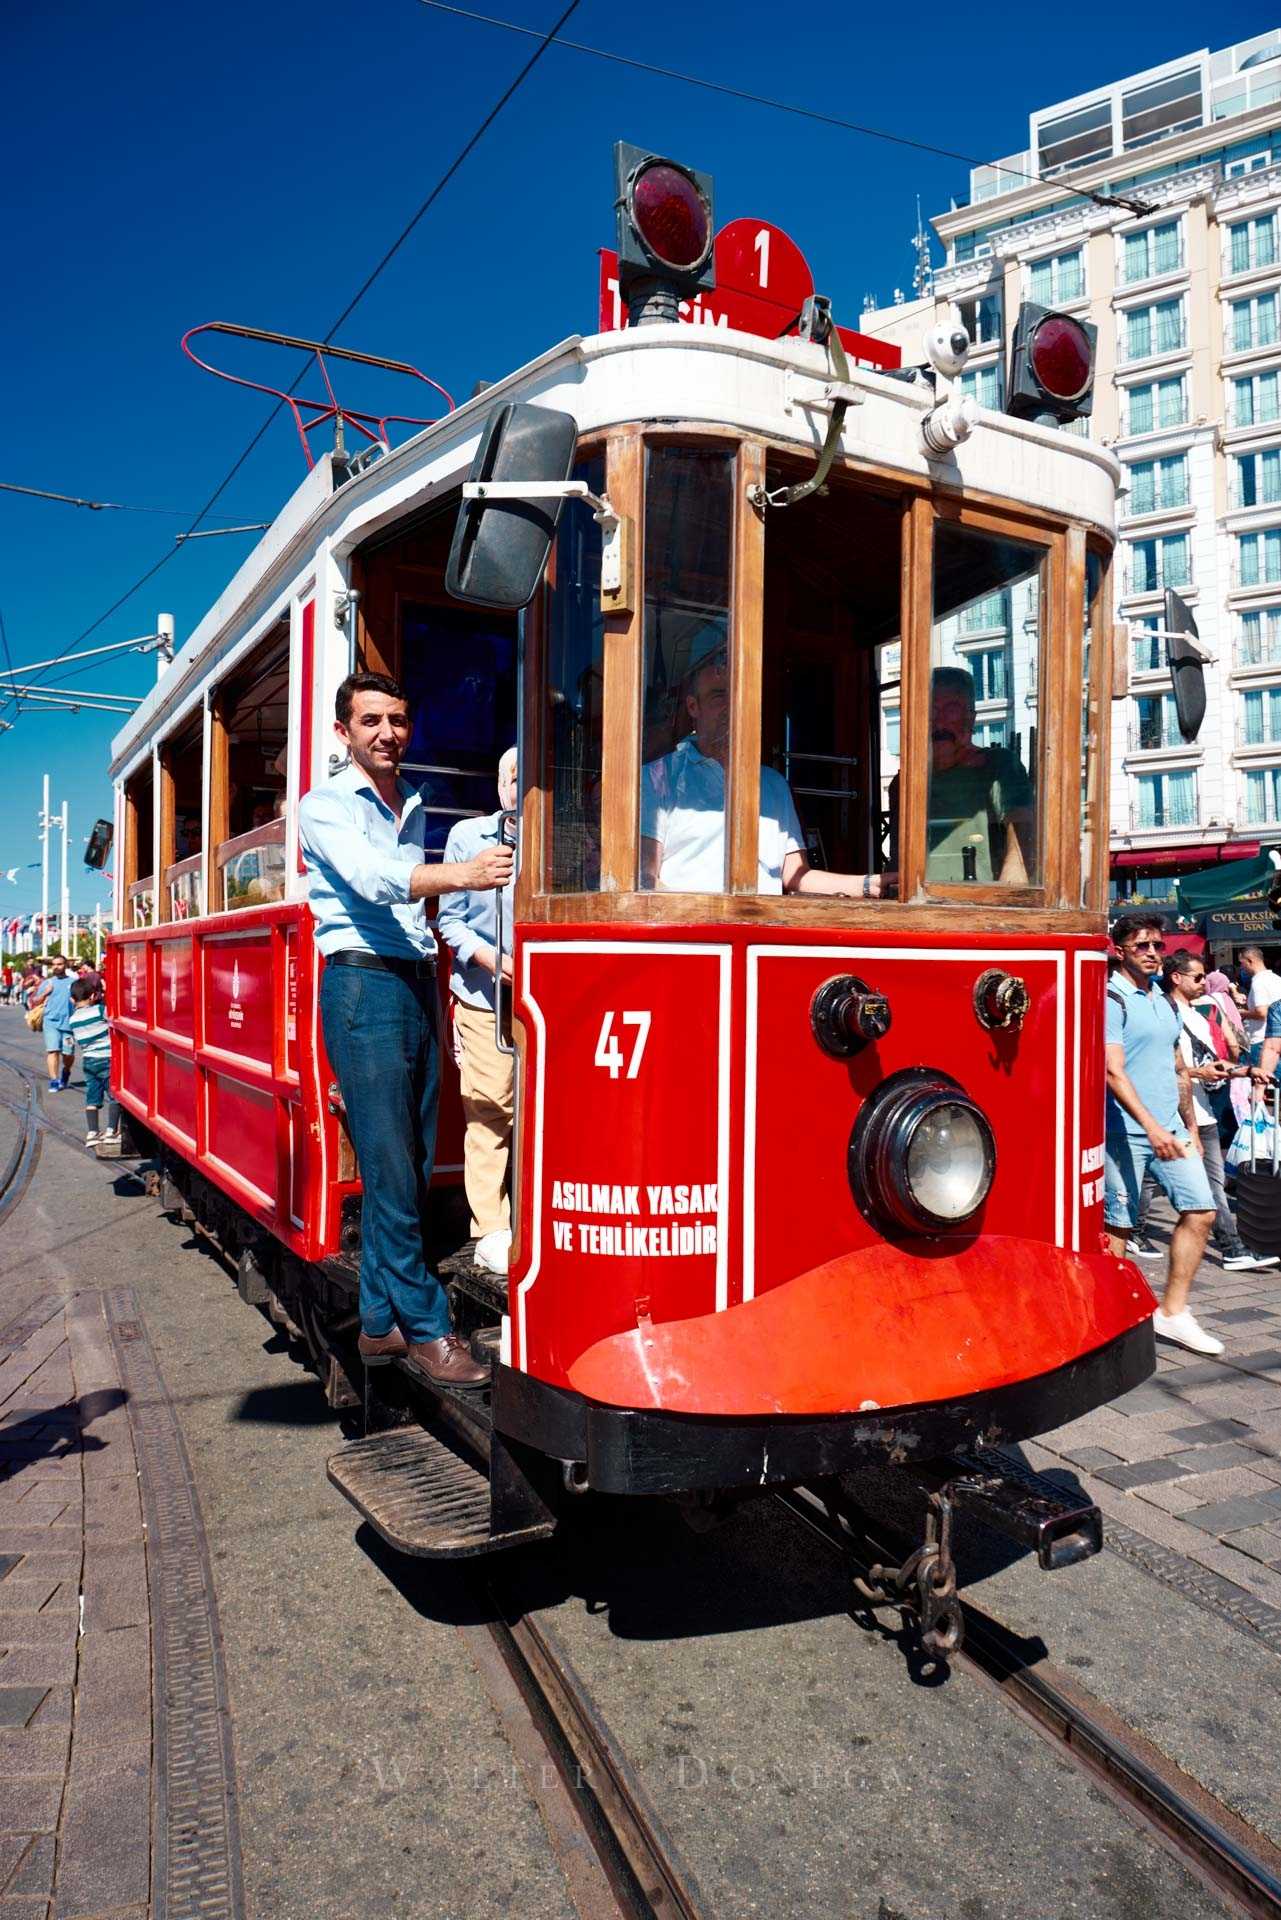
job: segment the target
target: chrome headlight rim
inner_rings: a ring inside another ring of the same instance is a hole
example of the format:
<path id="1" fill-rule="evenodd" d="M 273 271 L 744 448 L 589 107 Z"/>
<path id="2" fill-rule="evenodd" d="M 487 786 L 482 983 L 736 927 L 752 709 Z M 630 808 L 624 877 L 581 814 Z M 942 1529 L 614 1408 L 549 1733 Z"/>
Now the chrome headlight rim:
<path id="1" fill-rule="evenodd" d="M 852 1130 L 848 1154 L 848 1172 L 852 1194 L 864 1217 L 883 1234 L 939 1235 L 969 1231 L 990 1195 L 996 1168 L 996 1146 L 991 1124 L 978 1104 L 954 1077 L 939 1069 L 920 1067 L 901 1070 L 881 1083 L 864 1104 Z M 912 1187 L 909 1171 L 909 1151 L 923 1121 L 946 1106 L 961 1108 L 975 1125 L 982 1158 L 982 1169 L 973 1204 L 964 1214 L 940 1214 L 926 1205 Z"/>

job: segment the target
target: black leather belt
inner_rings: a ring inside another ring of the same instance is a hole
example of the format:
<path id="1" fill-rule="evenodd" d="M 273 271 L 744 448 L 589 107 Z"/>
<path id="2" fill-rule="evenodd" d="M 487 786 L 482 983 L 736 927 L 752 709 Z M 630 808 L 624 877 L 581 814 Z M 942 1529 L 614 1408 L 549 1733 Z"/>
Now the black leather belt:
<path id="1" fill-rule="evenodd" d="M 416 960 L 382 955 L 366 950 L 344 950 L 326 956 L 326 965 L 354 967 L 391 972 L 409 980 L 433 979 L 436 971 L 436 961 L 433 955 Z"/>

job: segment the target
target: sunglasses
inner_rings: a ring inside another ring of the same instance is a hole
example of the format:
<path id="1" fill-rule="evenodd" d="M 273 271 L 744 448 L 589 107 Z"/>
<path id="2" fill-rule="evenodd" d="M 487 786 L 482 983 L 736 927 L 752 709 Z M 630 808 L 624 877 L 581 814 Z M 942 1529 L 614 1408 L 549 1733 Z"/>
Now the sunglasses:
<path id="1" fill-rule="evenodd" d="M 1137 952 L 1150 950 L 1159 953 L 1164 952 L 1166 947 L 1165 941 L 1160 939 L 1154 940 L 1135 940 L 1126 943 L 1126 950 Z"/>

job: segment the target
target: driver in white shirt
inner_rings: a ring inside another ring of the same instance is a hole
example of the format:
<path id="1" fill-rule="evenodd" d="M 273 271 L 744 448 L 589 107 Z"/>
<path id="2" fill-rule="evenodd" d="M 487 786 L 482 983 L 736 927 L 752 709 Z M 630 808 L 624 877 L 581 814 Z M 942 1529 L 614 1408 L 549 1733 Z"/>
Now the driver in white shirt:
<path id="1" fill-rule="evenodd" d="M 729 743 L 730 699 L 728 660 L 723 647 L 696 666 L 684 701 L 694 729 L 671 751 L 642 769 L 641 882 L 643 888 L 690 892 L 721 892 L 725 886 L 725 768 Z M 811 867 L 792 795 L 785 779 L 771 768 L 761 767 L 758 890 L 762 895 L 798 892 L 877 898 L 889 893 L 889 876 L 834 873 Z"/>

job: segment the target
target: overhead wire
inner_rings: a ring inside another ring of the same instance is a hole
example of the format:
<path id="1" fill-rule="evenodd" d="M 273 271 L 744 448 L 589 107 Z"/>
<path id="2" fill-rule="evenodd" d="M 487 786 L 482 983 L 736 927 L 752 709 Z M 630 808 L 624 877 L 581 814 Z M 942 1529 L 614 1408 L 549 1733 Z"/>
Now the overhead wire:
<path id="1" fill-rule="evenodd" d="M 976 167 L 987 167 L 1026 183 L 1061 187 L 1072 198 L 1085 198 L 1106 204 L 1129 205 L 1128 201 L 1102 192 L 1067 187 L 1038 173 L 1006 166 L 824 112 L 599 47 L 558 36 L 558 47 L 617 65 L 856 134 Z M 537 36 L 538 29 L 440 0 L 414 0 L 419 6 L 522 36 Z"/>
<path id="2" fill-rule="evenodd" d="M 0 491 L 8 492 L 95 511 L 119 511 L 182 518 L 190 518 L 190 510 L 160 507 L 92 499 L 0 480 Z M 217 515 L 218 519 L 227 519 L 227 515 Z"/>
<path id="3" fill-rule="evenodd" d="M 2 609 L 0 609 L 0 643 L 3 647 L 3 651 L 7 672 L 12 677 L 15 672 L 13 665 L 7 636 L 7 632 Z M 21 700 L 19 696 L 14 695 L 11 702 L 6 701 L 5 706 L 0 712 L 7 710 L 7 706 L 12 702 L 16 711 L 21 712 Z"/>
<path id="4" fill-rule="evenodd" d="M 359 305 L 549 49 L 564 26 L 580 6 L 582 0 L 569 0 L 552 27 L 541 34 L 536 28 L 527 31 L 541 42 L 492 106 L 323 336 L 322 343 L 327 345 Z M 198 512 L 186 531 L 193 534 L 251 455 L 307 372 L 305 364 Z M 188 543 L 183 539 L 167 550 L 54 658 L 60 661 L 67 658 L 152 579 Z"/>

